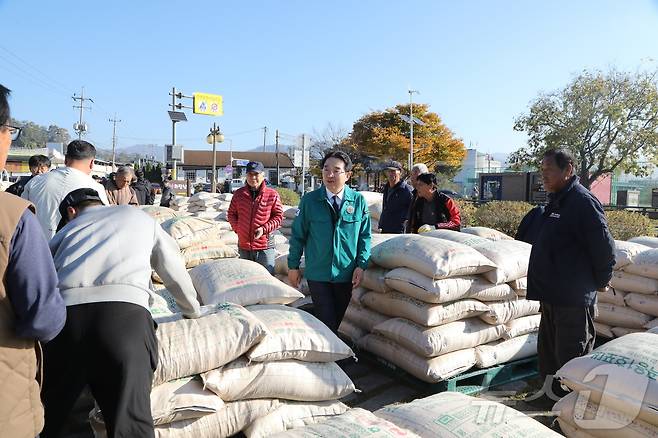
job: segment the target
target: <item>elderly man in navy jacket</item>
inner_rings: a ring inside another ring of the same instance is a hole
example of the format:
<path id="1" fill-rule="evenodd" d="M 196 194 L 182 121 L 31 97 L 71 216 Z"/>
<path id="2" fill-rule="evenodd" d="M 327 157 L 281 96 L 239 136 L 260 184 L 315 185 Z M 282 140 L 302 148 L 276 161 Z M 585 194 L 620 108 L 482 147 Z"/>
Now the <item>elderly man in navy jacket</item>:
<path id="1" fill-rule="evenodd" d="M 413 196 L 411 187 L 405 182 L 401 180 L 402 165 L 399 162 L 393 161 L 387 164 L 386 170 L 387 182 L 383 189 L 383 197 L 382 212 L 379 221 L 379 227 L 383 233 L 387 233 L 402 234 L 404 230 Z"/>
<path id="2" fill-rule="evenodd" d="M 548 194 L 548 204 L 542 209 L 533 209 L 522 221 L 516 238 L 533 244 L 529 262 L 527 299 L 540 301 L 542 312 L 538 340 L 539 369 L 541 377 L 553 376 L 560 367 L 573 358 L 588 354 L 592 350 L 595 338 L 594 323 L 597 291 L 605 290 L 611 278 L 615 262 L 614 241 L 609 231 L 602 206 L 592 193 L 580 184 L 578 177 L 574 175 L 574 160 L 568 152 L 558 149 L 550 149 L 545 152 L 541 166 L 542 176 L 545 189 Z"/>

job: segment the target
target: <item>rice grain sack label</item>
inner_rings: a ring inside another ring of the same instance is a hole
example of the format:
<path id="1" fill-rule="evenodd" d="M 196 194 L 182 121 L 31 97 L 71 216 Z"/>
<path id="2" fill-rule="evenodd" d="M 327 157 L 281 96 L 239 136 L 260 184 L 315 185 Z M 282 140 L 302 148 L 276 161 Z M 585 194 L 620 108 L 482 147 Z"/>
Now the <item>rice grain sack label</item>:
<path id="1" fill-rule="evenodd" d="M 194 244 L 182 250 L 181 253 L 185 261 L 186 268 L 192 268 L 211 260 L 227 258 L 236 258 L 240 256 L 237 251 L 220 240 L 210 240 L 212 241 L 203 242 Z"/>
<path id="2" fill-rule="evenodd" d="M 253 261 L 241 259 L 221 259 L 199 265 L 189 272 L 194 286 L 203 304 L 214 304 L 224 302 L 230 302 L 242 305 L 267 304 L 289 304 L 305 296 L 297 290 L 271 276 L 265 267 Z"/>
<path id="3" fill-rule="evenodd" d="M 388 406 L 376 411 L 375 415 L 423 437 L 442 438 L 461 438 L 466 437 L 489 438 L 560 438 L 561 436 L 527 415 L 499 403 L 469 396 L 456 392 L 443 392 L 423 399 L 418 399 L 409 403 Z"/>
<path id="4" fill-rule="evenodd" d="M 600 322 L 595 321 L 594 326 L 596 334 L 606 338 L 610 339 L 615 337 L 615 335 L 612 331 L 612 327 L 606 324 L 604 324 Z"/>
<path id="5" fill-rule="evenodd" d="M 632 263 L 633 263 L 634 257 L 643 252 L 651 249 L 651 247 L 637 243 L 615 240 L 615 259 L 616 263 L 612 269 L 616 270 L 620 269 Z"/>
<path id="6" fill-rule="evenodd" d="M 471 298 L 483 301 L 497 301 L 516 298 L 516 295 L 508 284 L 494 285 L 479 276 L 471 276 L 455 277 L 435 280 L 408 268 L 397 268 L 385 273 L 386 285 L 391 289 L 404 293 L 412 297 L 428 303 L 446 303 L 465 298 Z"/>
<path id="7" fill-rule="evenodd" d="M 589 401 L 587 395 L 582 393 L 572 392 L 555 403 L 552 410 L 559 412 L 558 419 L 561 426 L 567 422 L 567 430 L 575 429 L 599 438 L 635 438 L 658 437 L 658 427 L 641 420 L 636 419 L 616 410 Z M 567 431 L 562 427 L 563 432 Z"/>
<path id="8" fill-rule="evenodd" d="M 497 341 L 487 344 L 475 347 L 476 365 L 479 368 L 487 368 L 501 364 L 533 356 L 537 354 L 537 333 L 529 333 L 521 336 L 506 340 Z"/>
<path id="9" fill-rule="evenodd" d="M 456 231 L 448 230 L 433 230 L 423 234 L 425 236 L 443 239 L 446 240 L 462 244 L 471 247 L 485 244 L 489 241 L 486 238 L 480 237 L 474 234 L 464 233 Z"/>
<path id="10" fill-rule="evenodd" d="M 224 408 L 213 414 L 207 415 L 201 418 L 184 420 L 164 425 L 156 426 L 154 430 L 156 438 L 188 438 L 192 437 L 199 438 L 207 437 L 220 438 L 226 438 L 236 434 L 257 419 L 266 415 L 276 409 L 280 404 L 278 400 L 266 399 L 239 401 L 226 403 Z"/>
<path id="11" fill-rule="evenodd" d="M 478 236 L 492 241 L 509 240 L 514 240 L 513 237 L 509 236 L 502 232 L 491 228 L 483 227 L 465 227 L 461 229 L 461 232 Z"/>
<path id="12" fill-rule="evenodd" d="M 369 411 L 359 408 L 353 408 L 342 414 L 328 419 L 320 423 L 311 425 L 298 429 L 293 429 L 286 432 L 279 433 L 269 436 L 272 438 L 420 438 L 419 436 L 369 412 Z"/>
<path id="13" fill-rule="evenodd" d="M 637 418 L 653 425 L 658 425 L 658 344 L 658 336 L 651 333 L 634 333 L 612 340 L 585 356 L 573 359 L 557 371 L 556 376 L 567 386 L 576 391 L 591 391 L 590 401 L 619 411 L 633 418 Z"/>
<path id="14" fill-rule="evenodd" d="M 528 266 L 532 246 L 525 242 L 514 240 L 501 240 L 473 247 L 497 266 L 497 269 L 484 273 L 484 277 L 491 282 L 495 284 L 499 284 L 509 282 L 527 276 Z"/>
<path id="15" fill-rule="evenodd" d="M 658 289 L 658 280 L 633 274 L 623 271 L 614 271 L 610 283 L 611 286 L 616 289 L 620 289 L 624 291 L 648 294 L 654 294 Z"/>
<path id="16" fill-rule="evenodd" d="M 478 274 L 497 268 L 494 263 L 475 250 L 465 245 L 445 240 L 419 235 L 396 235 L 374 247 L 371 252 L 371 261 L 380 266 L 387 268 L 407 267 L 435 279 L 465 275 Z"/>
<path id="17" fill-rule="evenodd" d="M 639 329 L 643 328 L 644 324 L 648 323 L 652 318 L 652 316 L 642 313 L 629 307 L 615 306 L 617 305 L 606 303 L 600 303 L 597 305 L 598 309 L 598 316 L 594 319 L 597 321 L 611 326 L 615 326 Z"/>
<path id="18" fill-rule="evenodd" d="M 204 387 L 212 391 L 225 401 L 231 401 L 251 399 L 272 398 L 302 401 L 316 401 L 337 400 L 355 391 L 354 384 L 338 365 L 332 362 L 324 363 L 307 362 L 292 360 L 286 360 L 267 362 L 249 362 L 244 358 L 240 358 L 222 367 L 202 374 Z"/>
<path id="19" fill-rule="evenodd" d="M 522 299 L 520 299 L 513 301 L 509 301 L 494 303 L 488 303 L 489 311 L 481 315 L 480 318 L 484 321 L 490 324 L 504 324 L 514 319 L 539 313 L 539 302 Z"/>
<path id="20" fill-rule="evenodd" d="M 654 317 L 658 317 L 658 295 L 650 295 L 631 293 L 633 294 L 628 294 L 625 298 L 625 302 L 627 306 L 633 309 L 646 314 L 650 315 Z"/>
<path id="21" fill-rule="evenodd" d="M 363 275 L 361 285 L 366 289 L 375 291 L 383 293 L 390 291 L 391 289 L 386 283 L 385 278 L 389 270 L 374 266 L 365 270 Z"/>
<path id="22" fill-rule="evenodd" d="M 217 368 L 235 359 L 243 354 L 266 335 L 266 326 L 248 311 L 240 306 L 232 304 L 222 304 L 215 307 L 215 313 L 196 319 L 182 319 L 165 323 L 160 323 L 156 331 L 158 343 L 158 363 L 153 379 L 153 385 L 197 374 Z"/>
<path id="23" fill-rule="evenodd" d="M 346 405 L 337 401 L 330 401 L 310 403 L 306 402 L 282 401 L 280 406 L 275 410 L 265 416 L 258 419 L 248 426 L 243 432 L 247 438 L 262 438 L 291 429 L 300 428 L 312 424 L 316 424 L 325 421 L 330 418 L 344 413 L 350 408 Z"/>
<path id="24" fill-rule="evenodd" d="M 239 239 L 237 234 L 233 231 L 223 231 L 220 235 L 220 239 L 224 244 L 229 245 L 238 245 L 238 243 Z"/>
<path id="25" fill-rule="evenodd" d="M 354 343 L 357 343 L 359 339 L 360 339 L 369 333 L 369 332 L 363 329 L 353 322 L 348 318 L 343 318 L 339 326 L 338 331 L 341 334 L 346 337 Z"/>
<path id="26" fill-rule="evenodd" d="M 633 274 L 654 279 L 658 279 L 658 248 L 654 248 L 641 252 L 633 257 L 632 263 L 624 267 L 624 271 Z"/>
<path id="27" fill-rule="evenodd" d="M 201 382 L 198 378 L 188 377 L 159 385 L 153 388 L 151 392 L 151 409 L 154 425 L 165 424 L 187 419 L 197 418 L 217 412 L 224 407 L 224 403 L 222 399 L 209 390 L 205 390 Z"/>
<path id="28" fill-rule="evenodd" d="M 510 321 L 509 321 L 504 324 L 505 329 L 502 337 L 505 339 L 509 339 L 538 331 L 541 319 L 541 314 L 519 317 Z"/>
<path id="29" fill-rule="evenodd" d="M 310 362 L 333 362 L 355 356 L 353 351 L 325 325 L 311 314 L 302 310 L 276 305 L 260 305 L 247 308 L 268 328 L 268 334 L 262 341 L 248 352 L 247 356 L 250 360 L 258 362 L 289 359 L 295 359 Z"/>
<path id="30" fill-rule="evenodd" d="M 612 288 L 609 288 L 605 291 L 597 291 L 597 298 L 599 303 L 606 303 L 613 304 L 619 306 L 626 306 L 625 297 L 628 293 L 623 291 Z"/>
<path id="31" fill-rule="evenodd" d="M 476 361 L 474 348 L 469 348 L 448 353 L 432 358 L 424 358 L 398 344 L 391 340 L 376 334 L 370 334 L 359 340 L 359 346 L 368 351 L 401 368 L 417 378 L 426 382 L 434 383 L 448 379 L 466 371 L 474 366 Z"/>
<path id="32" fill-rule="evenodd" d="M 658 238 L 654 237 L 644 236 L 638 236 L 640 237 L 635 237 L 628 240 L 630 242 L 641 244 L 647 246 L 651 248 L 658 248 Z"/>
<path id="33" fill-rule="evenodd" d="M 392 340 L 410 350 L 423 357 L 433 357 L 454 351 L 473 347 L 499 339 L 505 330 L 503 325 L 492 326 L 483 322 L 477 318 L 470 318 L 465 320 L 453 322 L 430 328 L 422 326 L 403 318 L 394 318 L 375 326 L 373 332 Z"/>
<path id="34" fill-rule="evenodd" d="M 373 292 L 368 292 L 360 299 L 364 305 L 378 312 L 388 316 L 405 318 L 424 326 L 435 326 L 479 315 L 490 310 L 488 306 L 476 300 L 466 299 L 444 304 L 432 304 L 424 302 L 398 292 L 392 292 L 384 294 Z"/>
<path id="35" fill-rule="evenodd" d="M 350 302 L 347 309 L 344 317 L 357 326 L 369 333 L 371 332 L 375 326 L 389 319 L 389 317 L 363 306 L 354 304 L 355 303 Z"/>
<path id="36" fill-rule="evenodd" d="M 212 220 L 204 219 L 193 217 L 177 217 L 168 220 L 162 223 L 161 227 L 176 240 L 180 248 L 183 249 L 196 243 L 218 238 L 223 231 L 222 227 Z"/>

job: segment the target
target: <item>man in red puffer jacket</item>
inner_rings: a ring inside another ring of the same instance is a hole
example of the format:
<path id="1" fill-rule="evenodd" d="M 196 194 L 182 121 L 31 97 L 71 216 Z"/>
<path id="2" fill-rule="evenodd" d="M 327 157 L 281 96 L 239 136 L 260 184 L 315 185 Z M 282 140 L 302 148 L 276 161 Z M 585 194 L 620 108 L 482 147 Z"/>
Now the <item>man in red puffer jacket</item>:
<path id="1" fill-rule="evenodd" d="M 272 233 L 281 226 L 283 218 L 283 210 L 279 195 L 277 191 L 266 186 L 264 179 L 264 165 L 259 162 L 249 162 L 246 168 L 247 174 L 246 185 L 235 192 L 231 201 L 228 212 L 228 220 L 234 230 L 238 235 L 239 257 L 257 262 L 267 268 L 270 273 L 274 274 L 275 252 Z"/>

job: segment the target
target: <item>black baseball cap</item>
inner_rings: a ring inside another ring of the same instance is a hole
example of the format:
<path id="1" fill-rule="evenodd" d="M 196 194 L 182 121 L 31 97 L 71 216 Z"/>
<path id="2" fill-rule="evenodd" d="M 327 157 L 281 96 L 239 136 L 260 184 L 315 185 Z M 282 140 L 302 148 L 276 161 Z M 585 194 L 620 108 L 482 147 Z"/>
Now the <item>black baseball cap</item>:
<path id="1" fill-rule="evenodd" d="M 67 207 L 75 207 L 86 201 L 94 201 L 103 202 L 96 190 L 89 188 L 81 188 L 73 191 L 66 195 L 59 205 L 58 209 L 61 216 L 61 219 L 56 230 L 58 231 L 65 226 L 68 222 Z"/>
<path id="2" fill-rule="evenodd" d="M 265 169 L 264 170 L 264 165 L 260 162 L 252 161 L 247 164 L 246 168 L 246 172 L 254 172 L 263 173 Z"/>
<path id="3" fill-rule="evenodd" d="M 385 169 L 397 170 L 402 171 L 403 168 L 402 167 L 401 163 L 400 163 L 396 161 L 391 161 L 387 163 Z"/>

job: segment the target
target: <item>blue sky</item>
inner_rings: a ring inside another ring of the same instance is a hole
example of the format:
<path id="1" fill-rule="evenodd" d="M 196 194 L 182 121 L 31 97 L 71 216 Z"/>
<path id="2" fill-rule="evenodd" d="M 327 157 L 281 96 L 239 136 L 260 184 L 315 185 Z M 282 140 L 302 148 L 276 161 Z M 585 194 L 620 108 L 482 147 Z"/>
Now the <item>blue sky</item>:
<path id="1" fill-rule="evenodd" d="M 216 118 L 188 113 L 189 122 L 178 125 L 178 142 L 191 149 L 208 148 L 203 140 L 214 120 L 218 122 L 236 150 L 262 145 L 262 126 L 269 127 L 268 143 L 274 143 L 274 129 L 293 135 L 323 130 L 328 123 L 350 129 L 354 121 L 367 112 L 408 102 L 408 86 L 421 91 L 413 100 L 430 104 L 457 136 L 486 152 L 510 152 L 525 144 L 525 135 L 512 131 L 514 120 L 540 92 L 560 88 L 583 69 L 616 67 L 623 70 L 654 69 L 658 66 L 658 0 L 516 1 L 310 1 L 116 1 L 111 2 L 0 0 L 3 24 L 0 30 L 0 83 L 12 89 L 12 116 L 46 125 L 53 123 L 70 129 L 77 118 L 71 97 L 82 85 L 95 102 L 86 119 L 90 129 L 88 138 L 104 149 L 111 146 L 112 126 L 108 120 L 115 112 L 122 121 L 118 126 L 118 146 L 170 142 L 171 126 L 166 111 L 172 85 L 189 94 L 195 91 L 223 94 L 225 116 Z"/>

